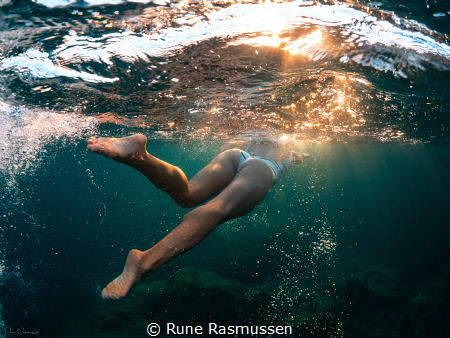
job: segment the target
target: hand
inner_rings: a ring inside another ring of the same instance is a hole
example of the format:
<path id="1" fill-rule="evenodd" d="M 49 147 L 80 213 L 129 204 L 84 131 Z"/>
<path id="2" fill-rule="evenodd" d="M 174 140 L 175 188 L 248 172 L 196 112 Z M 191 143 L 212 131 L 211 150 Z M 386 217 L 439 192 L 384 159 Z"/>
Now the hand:
<path id="1" fill-rule="evenodd" d="M 298 153 L 294 151 L 291 153 L 293 154 L 294 164 L 299 164 L 303 162 L 304 160 L 305 159 L 310 156 L 309 154 L 305 153 Z"/>

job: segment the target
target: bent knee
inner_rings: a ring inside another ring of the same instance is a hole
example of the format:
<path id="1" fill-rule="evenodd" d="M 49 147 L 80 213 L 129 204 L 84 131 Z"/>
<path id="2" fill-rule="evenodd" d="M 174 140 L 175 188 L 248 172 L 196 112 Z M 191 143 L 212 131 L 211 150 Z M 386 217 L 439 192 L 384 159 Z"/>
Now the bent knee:
<path id="1" fill-rule="evenodd" d="M 168 193 L 177 204 L 179 206 L 185 208 L 192 208 L 198 205 L 200 203 L 194 199 L 189 193 L 181 194 L 172 194 Z"/>
<path id="2" fill-rule="evenodd" d="M 175 195 L 171 195 L 172 199 L 181 207 L 186 208 L 192 208 L 197 206 L 201 203 L 203 202 L 203 201 L 199 195 L 190 187 L 189 187 L 188 191 L 187 191 L 182 194 Z"/>
<path id="3" fill-rule="evenodd" d="M 174 198 L 175 202 L 181 207 L 186 208 L 192 208 L 198 205 L 200 203 L 190 198 Z"/>

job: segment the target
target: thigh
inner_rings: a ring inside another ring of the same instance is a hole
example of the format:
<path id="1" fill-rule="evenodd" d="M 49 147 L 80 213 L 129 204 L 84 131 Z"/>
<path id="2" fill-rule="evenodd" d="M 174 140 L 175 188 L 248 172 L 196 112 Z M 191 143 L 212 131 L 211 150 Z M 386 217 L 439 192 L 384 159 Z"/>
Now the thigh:
<path id="1" fill-rule="evenodd" d="M 273 184 L 273 175 L 271 169 L 261 161 L 252 159 L 247 161 L 245 165 L 241 170 L 224 190 L 207 204 L 219 209 L 224 213 L 224 221 L 234 218 L 243 216 L 252 210 L 264 199 Z"/>
<path id="2" fill-rule="evenodd" d="M 205 167 L 198 172 L 189 182 L 189 195 L 194 204 L 199 204 L 218 194 L 232 181 L 236 174 L 241 152 L 239 149 L 230 149 L 219 154 Z"/>

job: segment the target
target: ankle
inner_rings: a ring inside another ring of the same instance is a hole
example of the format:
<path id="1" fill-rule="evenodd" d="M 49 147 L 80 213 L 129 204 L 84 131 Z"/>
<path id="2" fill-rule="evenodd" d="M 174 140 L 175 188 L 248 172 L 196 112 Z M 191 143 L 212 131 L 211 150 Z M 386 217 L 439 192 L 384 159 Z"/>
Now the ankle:
<path id="1" fill-rule="evenodd" d="M 128 163 L 130 166 L 138 168 L 141 167 L 147 163 L 150 158 L 150 154 L 145 150 L 143 152 L 139 152 L 130 157 L 127 161 L 127 165 Z"/>
<path id="2" fill-rule="evenodd" d="M 146 251 L 144 251 L 141 259 L 139 263 L 139 267 L 140 271 L 144 274 L 146 274 L 156 269 L 160 264 L 158 264 L 158 260 L 156 260 L 154 256 L 155 256 L 154 253 L 151 248 Z"/>

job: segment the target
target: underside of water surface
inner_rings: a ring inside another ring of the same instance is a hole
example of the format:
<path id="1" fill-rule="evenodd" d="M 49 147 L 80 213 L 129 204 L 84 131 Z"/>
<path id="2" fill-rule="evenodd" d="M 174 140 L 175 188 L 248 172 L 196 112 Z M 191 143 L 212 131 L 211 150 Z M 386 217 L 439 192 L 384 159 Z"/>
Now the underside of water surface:
<path id="1" fill-rule="evenodd" d="M 206 326 L 212 322 L 222 325 L 292 325 L 294 337 L 443 337 L 448 335 L 449 300 L 450 180 L 450 4 L 445 0 L 384 1 L 250 1 L 0 0 L 0 337 L 26 333 L 41 337 L 145 337 L 148 323 Z M 258 129 L 285 135 L 294 141 L 296 150 L 311 155 L 299 166 L 294 166 L 251 214 L 223 224 L 194 249 L 146 277 L 124 300 L 108 302 L 101 299 L 100 290 L 122 270 L 126 254 L 132 248 L 148 249 L 180 222 L 186 211 L 130 168 L 86 151 L 86 140 L 90 135 L 119 137 L 139 132 L 149 136 L 148 152 L 183 169 L 190 178 L 220 151 L 222 143 Z"/>

